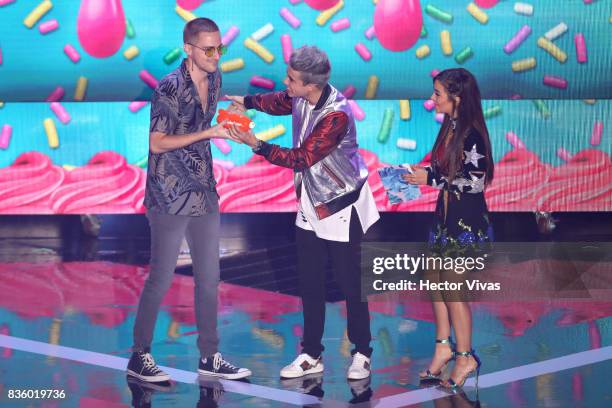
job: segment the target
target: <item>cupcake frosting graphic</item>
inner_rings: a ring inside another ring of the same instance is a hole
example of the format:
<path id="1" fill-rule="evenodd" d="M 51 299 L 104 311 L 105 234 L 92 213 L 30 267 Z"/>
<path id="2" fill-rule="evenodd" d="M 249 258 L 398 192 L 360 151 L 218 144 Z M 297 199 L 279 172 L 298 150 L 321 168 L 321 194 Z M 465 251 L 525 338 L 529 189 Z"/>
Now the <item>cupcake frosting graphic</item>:
<path id="1" fill-rule="evenodd" d="M 537 209 L 541 211 L 612 211 L 612 163 L 607 153 L 593 149 L 585 149 L 572 156 L 567 163 L 557 167 L 551 171 L 549 182 L 538 191 Z"/>
<path id="2" fill-rule="evenodd" d="M 369 175 L 367 180 L 373 194 L 378 209 L 388 210 L 389 205 L 388 198 L 381 179 L 377 170 L 387 165 L 379 161 L 378 157 L 375 153 L 362 149 L 359 150 L 368 169 Z"/>
<path id="3" fill-rule="evenodd" d="M 225 162 L 213 159 L 213 174 L 216 181 L 218 185 L 224 183 L 227 177 L 229 171 L 233 166 L 230 167 L 229 162 Z"/>
<path id="4" fill-rule="evenodd" d="M 143 204 L 147 174 L 139 167 L 128 164 L 121 154 L 111 151 L 103 151 L 94 155 L 87 164 L 70 171 L 52 163 L 50 157 L 38 152 L 26 152 L 17 157 L 11 166 L 0 169 L 0 214 L 142 213 L 146 210 Z M 554 167 L 541 161 L 536 153 L 524 148 L 519 148 L 506 153 L 496 165 L 494 179 L 485 192 L 489 209 L 495 211 L 612 211 L 612 163 L 608 154 L 597 149 L 586 149 L 575 154 L 565 164 Z M 229 162 L 214 160 L 213 165 L 222 212 L 291 212 L 297 210 L 292 169 L 278 167 L 255 155 L 245 165 L 235 166 Z M 380 211 L 433 211 L 439 190 L 426 186 L 420 186 L 421 196 L 414 200 L 391 205 L 377 170 L 389 165 L 380 161 L 374 152 L 361 149 L 361 153 L 369 172 L 368 182 Z M 429 165 L 429 154 L 418 165 Z"/>
<path id="5" fill-rule="evenodd" d="M 50 204 L 51 194 L 58 189 L 64 181 L 66 176 L 66 171 L 59 166 L 53 165 L 49 157 L 39 152 L 27 152 L 18 156 L 12 165 L 5 168 L 0 169 L 0 213 L 7 214 L 47 214 L 52 212 Z"/>
<path id="6" fill-rule="evenodd" d="M 491 211 L 535 211 L 539 191 L 549 180 L 551 166 L 541 162 L 538 156 L 533 152 L 523 148 L 507 152 L 495 166 L 495 174 L 492 182 L 485 191 L 488 206 Z"/>
<path id="7" fill-rule="evenodd" d="M 225 179 L 217 185 L 217 190 L 220 196 L 220 208 L 222 212 L 289 212 L 298 210 L 294 189 L 293 176 L 293 170 L 273 165 L 260 156 L 253 156 L 247 163 L 229 170 Z"/>
<path id="8" fill-rule="evenodd" d="M 130 213 L 143 211 L 142 202 L 146 178 L 144 172 L 138 166 L 128 165 L 124 157 L 116 152 L 108 151 L 103 151 L 94 155 L 85 166 L 79 167 L 72 171 L 67 173 L 62 185 L 54 191 L 51 197 L 51 207 L 54 213 L 62 214 L 69 213 Z"/>

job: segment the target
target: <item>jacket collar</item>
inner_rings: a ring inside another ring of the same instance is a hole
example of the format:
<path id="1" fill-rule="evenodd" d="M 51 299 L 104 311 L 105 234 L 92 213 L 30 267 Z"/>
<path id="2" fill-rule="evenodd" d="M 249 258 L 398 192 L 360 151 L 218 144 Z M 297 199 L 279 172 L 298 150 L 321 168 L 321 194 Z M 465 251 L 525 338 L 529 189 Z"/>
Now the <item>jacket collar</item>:
<path id="1" fill-rule="evenodd" d="M 331 86 L 327 83 L 314 109 L 315 110 L 320 110 L 325 104 L 331 93 Z"/>

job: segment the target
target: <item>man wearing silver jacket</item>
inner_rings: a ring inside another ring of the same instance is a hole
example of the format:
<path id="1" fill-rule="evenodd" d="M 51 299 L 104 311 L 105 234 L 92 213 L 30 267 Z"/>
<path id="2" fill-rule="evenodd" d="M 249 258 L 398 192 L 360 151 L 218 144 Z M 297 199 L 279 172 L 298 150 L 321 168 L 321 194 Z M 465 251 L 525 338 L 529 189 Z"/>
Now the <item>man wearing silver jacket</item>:
<path id="1" fill-rule="evenodd" d="M 348 380 L 366 379 L 370 374 L 371 339 L 368 303 L 361 300 L 360 260 L 362 235 L 380 218 L 368 182 L 368 170 L 358 150 L 354 117 L 346 98 L 328 82 L 331 68 L 327 55 L 315 46 L 303 46 L 292 53 L 284 82 L 287 87 L 286 91 L 246 96 L 228 96 L 239 109 L 255 109 L 273 115 L 293 115 L 293 148 L 285 148 L 259 140 L 250 132 L 242 132 L 235 127 L 229 131 L 270 162 L 277 165 L 294 169 L 294 180 L 298 204 L 296 223 L 296 243 L 298 251 L 298 271 L 304 319 L 304 331 L 301 355 L 280 371 L 281 377 L 295 378 L 324 371 L 321 354 L 325 348 L 321 344 L 325 318 L 325 271 L 327 260 L 331 261 L 335 278 L 346 299 L 348 339 L 354 344 L 352 363 L 347 372 Z"/>

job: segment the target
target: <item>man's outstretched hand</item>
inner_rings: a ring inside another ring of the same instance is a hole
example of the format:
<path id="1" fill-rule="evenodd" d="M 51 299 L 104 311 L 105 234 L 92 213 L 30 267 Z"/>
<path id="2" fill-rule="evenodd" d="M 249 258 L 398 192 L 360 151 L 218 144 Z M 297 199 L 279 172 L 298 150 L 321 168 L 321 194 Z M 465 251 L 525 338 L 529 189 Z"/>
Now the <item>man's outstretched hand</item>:
<path id="1" fill-rule="evenodd" d="M 236 96 L 226 95 L 225 98 L 231 101 L 231 103 L 228 109 L 228 110 L 232 112 L 243 113 L 247 110 L 246 109 L 244 105 L 244 96 Z"/>

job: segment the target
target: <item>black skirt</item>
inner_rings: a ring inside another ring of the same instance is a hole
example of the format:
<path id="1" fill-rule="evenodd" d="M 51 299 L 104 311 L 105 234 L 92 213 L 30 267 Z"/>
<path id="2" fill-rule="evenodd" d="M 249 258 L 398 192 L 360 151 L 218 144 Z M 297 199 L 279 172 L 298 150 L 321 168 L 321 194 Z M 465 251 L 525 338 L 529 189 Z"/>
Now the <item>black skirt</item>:
<path id="1" fill-rule="evenodd" d="M 441 190 L 437 200 L 434 216 L 434 220 L 429 239 L 429 247 L 432 254 L 448 257 L 470 256 L 489 251 L 493 239 L 493 233 L 489 219 L 489 214 L 483 193 L 466 193 L 450 192 L 446 190 Z"/>

